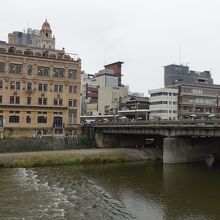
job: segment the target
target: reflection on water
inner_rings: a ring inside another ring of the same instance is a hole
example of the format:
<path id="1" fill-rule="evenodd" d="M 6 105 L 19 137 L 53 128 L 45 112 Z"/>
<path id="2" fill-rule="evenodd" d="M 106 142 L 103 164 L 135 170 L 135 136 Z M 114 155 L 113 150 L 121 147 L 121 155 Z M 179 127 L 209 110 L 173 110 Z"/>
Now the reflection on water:
<path id="1" fill-rule="evenodd" d="M 1 169 L 0 172 L 1 177 L 0 182 L 0 219 L 72 219 L 77 220 L 86 219 L 103 220 L 114 219 L 119 220 L 130 219 L 147 220 L 145 219 L 156 220 L 164 219 L 169 220 L 175 219 L 179 220 L 192 219 L 220 219 L 220 191 L 217 189 L 220 184 L 220 167 L 209 168 L 204 164 L 163 165 L 156 163 L 132 163 L 128 164 L 115 164 L 78 166 L 51 167 L 28 169 Z"/>

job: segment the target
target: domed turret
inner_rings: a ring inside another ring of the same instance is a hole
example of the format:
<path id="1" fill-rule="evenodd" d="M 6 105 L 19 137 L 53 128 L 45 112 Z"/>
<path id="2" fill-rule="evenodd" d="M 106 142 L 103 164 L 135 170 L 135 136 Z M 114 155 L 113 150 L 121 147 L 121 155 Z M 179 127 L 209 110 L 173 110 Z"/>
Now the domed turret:
<path id="1" fill-rule="evenodd" d="M 52 36 L 52 31 L 49 23 L 46 18 L 45 20 L 40 31 L 40 36 L 38 45 L 41 47 L 49 49 L 55 49 L 55 37 Z"/>
<path id="2" fill-rule="evenodd" d="M 40 35 L 43 37 L 52 38 L 52 31 L 50 27 L 50 25 L 47 20 L 48 19 L 46 19 L 42 26 L 42 28 L 40 32 Z"/>
<path id="3" fill-rule="evenodd" d="M 42 26 L 42 29 L 47 30 L 51 30 L 50 25 L 47 20 L 46 18 L 45 21 Z"/>

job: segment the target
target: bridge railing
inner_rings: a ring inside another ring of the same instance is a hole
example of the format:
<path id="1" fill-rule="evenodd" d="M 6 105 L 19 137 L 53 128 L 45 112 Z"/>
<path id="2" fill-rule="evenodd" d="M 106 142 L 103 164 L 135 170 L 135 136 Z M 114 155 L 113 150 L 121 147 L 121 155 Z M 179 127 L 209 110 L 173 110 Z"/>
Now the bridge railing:
<path id="1" fill-rule="evenodd" d="M 212 119 L 202 120 L 196 119 L 198 120 L 149 120 L 131 121 L 115 121 L 101 122 L 97 122 L 96 121 L 95 126 L 102 126 L 121 125 L 131 125 L 129 126 L 136 125 L 161 126 L 211 126 L 209 127 L 216 126 L 220 126 L 220 119 Z"/>

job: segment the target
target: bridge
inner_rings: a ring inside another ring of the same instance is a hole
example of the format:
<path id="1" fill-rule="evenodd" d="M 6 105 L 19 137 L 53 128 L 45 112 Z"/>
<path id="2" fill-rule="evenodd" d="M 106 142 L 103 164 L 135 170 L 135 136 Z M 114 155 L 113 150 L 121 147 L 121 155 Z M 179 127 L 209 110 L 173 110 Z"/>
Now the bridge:
<path id="1" fill-rule="evenodd" d="M 156 147 L 163 147 L 163 163 L 181 163 L 199 161 L 203 161 L 208 155 L 212 153 L 218 158 L 220 158 L 220 120 L 214 119 L 209 120 L 183 120 L 173 121 L 153 120 L 147 121 L 125 122 L 121 122 L 117 121 L 115 122 L 96 123 L 94 127 L 95 131 L 95 136 L 96 142 L 99 147 L 123 147 L 142 146 L 146 145 L 146 140 L 150 138 L 154 139 Z"/>

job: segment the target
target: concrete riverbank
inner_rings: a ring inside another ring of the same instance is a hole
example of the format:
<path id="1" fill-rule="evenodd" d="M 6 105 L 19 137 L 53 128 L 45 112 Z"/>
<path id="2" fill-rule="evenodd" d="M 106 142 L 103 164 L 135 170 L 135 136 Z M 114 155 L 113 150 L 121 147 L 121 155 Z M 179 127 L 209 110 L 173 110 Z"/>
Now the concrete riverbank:
<path id="1" fill-rule="evenodd" d="M 0 153 L 0 167 L 6 168 L 9 167 L 33 167 L 42 166 L 63 165 L 78 164 L 97 163 L 120 162 L 138 161 L 145 160 L 154 160 L 161 159 L 162 152 L 155 149 L 150 148 L 142 149 L 118 148 L 109 148 L 107 149 L 83 149 L 65 150 L 49 151 L 27 152 L 5 153 Z"/>

